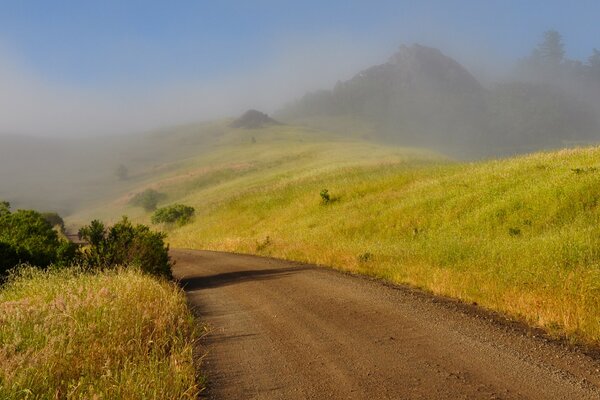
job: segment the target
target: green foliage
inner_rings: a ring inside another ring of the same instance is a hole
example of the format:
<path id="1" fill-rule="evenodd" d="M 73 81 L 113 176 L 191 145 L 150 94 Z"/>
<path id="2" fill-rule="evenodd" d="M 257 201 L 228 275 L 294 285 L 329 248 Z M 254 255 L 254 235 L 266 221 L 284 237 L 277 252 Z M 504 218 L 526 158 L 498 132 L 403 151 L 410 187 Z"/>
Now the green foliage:
<path id="1" fill-rule="evenodd" d="M 517 227 L 509 227 L 508 231 L 511 236 L 520 236 L 521 234 L 521 229 Z"/>
<path id="2" fill-rule="evenodd" d="M 163 223 L 168 224 L 172 224 L 176 223 L 177 225 L 182 226 L 188 223 L 194 215 L 195 211 L 193 207 L 180 204 L 174 204 L 169 206 L 163 207 L 155 211 L 153 215 L 151 220 L 153 224 L 158 224 Z"/>
<path id="3" fill-rule="evenodd" d="M 130 204 L 134 206 L 142 207 L 145 211 L 150 212 L 156 210 L 158 203 L 162 201 L 166 198 L 166 195 L 157 191 L 153 189 L 147 189 L 142 192 L 138 193 L 131 198 Z"/>
<path id="4" fill-rule="evenodd" d="M 0 282 L 1 282 L 9 270 L 19 264 L 20 260 L 15 248 L 9 244 L 0 241 Z"/>
<path id="5" fill-rule="evenodd" d="M 82 227 L 79 232 L 79 237 L 89 245 L 82 249 L 79 256 L 79 263 L 86 268 L 103 270 L 121 266 L 126 267 L 135 265 L 145 272 L 159 276 L 170 277 L 172 264 L 168 252 L 168 246 L 164 241 L 166 235 L 159 232 L 154 232 L 144 225 L 134 225 L 124 216 L 121 221 L 111 227 L 107 227 L 101 222 L 97 220 L 92 221 L 90 225 Z"/>
<path id="6" fill-rule="evenodd" d="M 4 275 L 6 271 L 21 263 L 26 263 L 41 267 L 45 267 L 51 264 L 67 264 L 71 262 L 75 251 L 72 243 L 60 240 L 57 233 L 43 215 L 33 210 L 19 210 L 14 213 L 10 212 L 8 203 L 3 202 L 0 208 L 0 276 Z"/>
<path id="7" fill-rule="evenodd" d="M 6 201 L 0 201 L 0 217 L 9 213 L 10 213 L 10 203 Z"/>
<path id="8" fill-rule="evenodd" d="M 54 227 L 58 226 L 61 232 L 65 232 L 65 224 L 63 219 L 58 213 L 54 212 L 45 212 L 41 214 L 44 219 L 52 226 Z"/>
<path id="9" fill-rule="evenodd" d="M 320 193 L 321 200 L 322 204 L 327 204 L 329 203 L 331 199 L 328 189 L 322 189 Z"/>

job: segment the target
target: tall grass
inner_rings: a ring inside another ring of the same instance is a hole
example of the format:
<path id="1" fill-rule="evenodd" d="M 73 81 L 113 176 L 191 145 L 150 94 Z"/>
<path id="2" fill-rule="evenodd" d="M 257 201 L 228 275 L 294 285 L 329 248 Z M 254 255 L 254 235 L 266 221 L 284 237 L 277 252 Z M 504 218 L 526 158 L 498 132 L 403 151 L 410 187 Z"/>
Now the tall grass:
<path id="1" fill-rule="evenodd" d="M 0 399 L 194 399 L 198 393 L 192 354 L 195 335 L 193 321 L 181 291 L 174 284 L 159 281 L 137 271 L 125 270 L 92 274 L 68 270 L 45 272 L 34 269 L 25 269 L 0 290 Z"/>

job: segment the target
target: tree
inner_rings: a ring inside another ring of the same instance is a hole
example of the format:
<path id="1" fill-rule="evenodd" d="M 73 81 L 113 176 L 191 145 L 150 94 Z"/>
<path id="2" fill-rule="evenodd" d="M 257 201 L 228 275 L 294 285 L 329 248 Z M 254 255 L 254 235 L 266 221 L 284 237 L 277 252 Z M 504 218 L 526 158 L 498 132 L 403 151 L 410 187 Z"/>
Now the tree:
<path id="1" fill-rule="evenodd" d="M 600 50 L 594 48 L 592 54 L 589 58 L 588 61 L 588 65 L 590 68 L 591 72 L 594 77 L 600 78 Z"/>
<path id="2" fill-rule="evenodd" d="M 157 191 L 153 189 L 147 189 L 143 191 L 134 195 L 130 201 L 130 205 L 141 207 L 145 209 L 148 212 L 154 211 L 157 207 L 158 203 L 166 198 L 166 194 Z"/>
<path id="3" fill-rule="evenodd" d="M 557 66 L 564 60 L 565 52 L 561 34 L 555 30 L 549 30 L 544 33 L 544 38 L 543 40 L 534 51 L 533 56 L 539 58 L 545 65 Z"/>
<path id="4" fill-rule="evenodd" d="M 118 179 L 123 181 L 128 179 L 128 170 L 126 166 L 122 164 L 120 164 L 117 168 L 115 172 L 115 174 L 118 178 Z"/>

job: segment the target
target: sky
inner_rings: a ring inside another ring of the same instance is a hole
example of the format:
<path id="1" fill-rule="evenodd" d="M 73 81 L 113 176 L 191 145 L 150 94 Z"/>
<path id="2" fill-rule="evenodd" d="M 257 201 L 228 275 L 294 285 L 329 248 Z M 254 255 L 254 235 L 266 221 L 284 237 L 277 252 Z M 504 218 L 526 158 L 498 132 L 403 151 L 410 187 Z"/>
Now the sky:
<path id="1" fill-rule="evenodd" d="M 330 87 L 339 79 L 347 79 L 362 68 L 385 61 L 401 44 L 419 43 L 440 48 L 480 74 L 496 73 L 530 52 L 546 29 L 555 29 L 563 34 L 568 57 L 585 60 L 594 48 L 600 48 L 600 2 L 588 0 L 570 1 L 459 0 L 419 1 L 351 0 L 257 1 L 111 1 L 0 1 L 0 134 L 57 135 L 66 136 L 129 132 L 235 114 L 251 107 L 270 112 L 307 91 Z"/>

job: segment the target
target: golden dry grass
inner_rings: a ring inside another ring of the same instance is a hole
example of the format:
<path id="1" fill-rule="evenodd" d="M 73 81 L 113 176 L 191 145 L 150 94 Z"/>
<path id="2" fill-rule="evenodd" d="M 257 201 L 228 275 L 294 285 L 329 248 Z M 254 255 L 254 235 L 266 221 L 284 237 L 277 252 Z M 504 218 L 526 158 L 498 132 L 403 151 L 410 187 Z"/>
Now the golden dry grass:
<path id="1" fill-rule="evenodd" d="M 193 319 L 187 308 L 184 295 L 174 284 L 157 280 L 138 271 L 124 270 L 91 274 L 68 270 L 45 272 L 33 269 L 25 269 L 0 290 L 0 399 L 195 399 L 200 389 L 197 384 L 192 354 L 196 334 Z"/>

